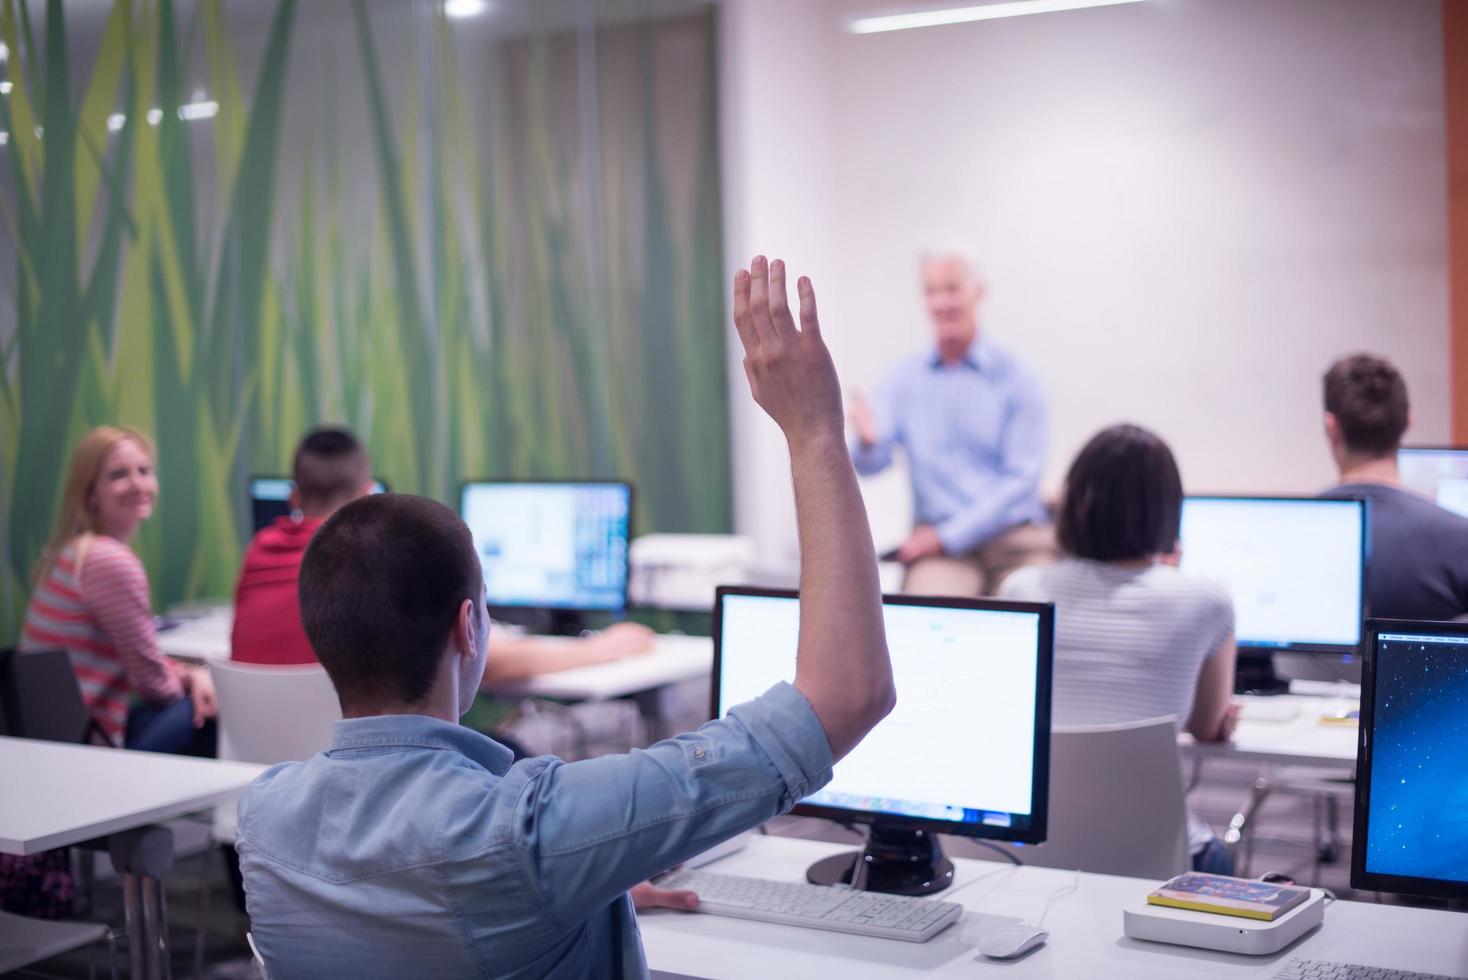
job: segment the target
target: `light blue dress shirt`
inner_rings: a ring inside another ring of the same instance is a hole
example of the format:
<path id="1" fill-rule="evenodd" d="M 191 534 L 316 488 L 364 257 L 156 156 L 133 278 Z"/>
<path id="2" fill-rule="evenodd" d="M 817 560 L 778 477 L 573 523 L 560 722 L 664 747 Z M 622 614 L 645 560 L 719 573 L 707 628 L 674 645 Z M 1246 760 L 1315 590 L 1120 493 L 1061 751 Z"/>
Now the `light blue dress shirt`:
<path id="1" fill-rule="evenodd" d="M 516 978 L 641 977 L 647 973 L 629 887 L 781 812 L 831 779 L 830 744 L 808 701 L 790 684 L 781 684 L 701 729 L 628 754 L 568 763 L 548 756 L 512 763 L 509 749 L 469 729 L 417 714 L 340 720 L 330 749 L 305 762 L 272 767 L 249 787 L 240 803 L 237 839 L 253 935 L 273 980 L 313 977 Z"/>
<path id="2" fill-rule="evenodd" d="M 1038 488 L 1046 453 L 1048 419 L 1045 398 L 1039 378 L 1009 353 L 981 336 L 973 342 L 962 361 L 946 366 L 933 347 L 900 363 L 875 391 L 870 404 L 880 436 L 875 446 L 863 447 L 853 434 L 850 445 L 855 467 L 862 475 L 874 475 L 891 465 L 895 446 L 905 449 L 911 476 L 916 523 L 933 525 L 948 555 L 970 552 L 1009 528 L 1046 519 Z"/>

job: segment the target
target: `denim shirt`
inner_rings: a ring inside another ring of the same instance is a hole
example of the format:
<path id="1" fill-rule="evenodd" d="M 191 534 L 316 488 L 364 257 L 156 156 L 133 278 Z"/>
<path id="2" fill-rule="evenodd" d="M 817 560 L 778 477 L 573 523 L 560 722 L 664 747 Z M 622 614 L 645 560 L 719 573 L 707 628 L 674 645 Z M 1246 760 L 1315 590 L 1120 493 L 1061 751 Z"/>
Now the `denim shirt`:
<path id="1" fill-rule="evenodd" d="M 900 363 L 873 393 L 871 407 L 878 430 L 878 443 L 864 448 L 853 434 L 849 444 L 857 472 L 871 476 L 890 466 L 897 445 L 906 452 L 912 486 L 915 522 L 933 525 L 948 555 L 970 552 L 1013 526 L 1044 521 L 1045 513 L 1038 491 L 1045 460 L 1048 424 L 1045 394 L 1037 376 L 1004 349 L 980 336 L 957 364 L 946 365 L 934 347 Z"/>
<path id="2" fill-rule="evenodd" d="M 469 729 L 418 714 L 340 720 L 330 749 L 304 762 L 273 766 L 248 788 L 239 804 L 237 839 L 253 936 L 273 980 L 307 977 L 639 977 L 648 974 L 628 888 L 780 813 L 831 779 L 830 744 L 810 705 L 793 686 L 784 683 L 697 730 L 631 753 L 569 763 L 548 756 L 512 763 L 506 747 Z"/>

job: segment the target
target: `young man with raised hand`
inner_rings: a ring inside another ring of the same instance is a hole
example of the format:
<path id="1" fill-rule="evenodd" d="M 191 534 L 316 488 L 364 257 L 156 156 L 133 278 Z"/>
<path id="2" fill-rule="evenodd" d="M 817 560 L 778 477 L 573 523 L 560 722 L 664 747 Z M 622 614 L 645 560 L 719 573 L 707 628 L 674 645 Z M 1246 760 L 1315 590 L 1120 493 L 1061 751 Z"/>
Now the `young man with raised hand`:
<path id="1" fill-rule="evenodd" d="M 566 764 L 549 756 L 511 764 L 507 749 L 456 724 L 483 676 L 489 633 L 480 568 L 467 529 L 452 511 L 430 500 L 400 495 L 368 497 L 343 507 L 317 531 L 300 572 L 301 605 L 306 631 L 344 707 L 330 749 L 306 762 L 273 767 L 252 785 L 241 802 L 238 838 L 254 938 L 274 978 L 326 975 L 379 976 L 614 977 L 647 975 L 629 889 L 645 879 L 780 813 L 829 780 L 832 768 L 891 710 L 895 699 L 871 538 L 844 437 L 840 388 L 818 324 L 813 288 L 801 278 L 799 327 L 787 303 L 784 264 L 759 257 L 734 279 L 734 314 L 752 394 L 785 434 L 791 454 L 802 554 L 802 613 L 796 676 L 698 730 L 632 753 Z"/>

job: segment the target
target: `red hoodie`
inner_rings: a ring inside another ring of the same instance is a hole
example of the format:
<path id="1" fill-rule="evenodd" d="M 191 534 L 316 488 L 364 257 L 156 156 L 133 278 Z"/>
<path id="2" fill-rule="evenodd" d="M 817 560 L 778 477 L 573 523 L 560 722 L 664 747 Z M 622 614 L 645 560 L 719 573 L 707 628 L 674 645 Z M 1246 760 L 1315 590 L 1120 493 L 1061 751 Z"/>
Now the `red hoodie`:
<path id="1" fill-rule="evenodd" d="M 232 659 L 240 662 L 271 665 L 308 664 L 318 662 L 302 627 L 297 586 L 299 569 L 307 546 L 324 518 L 304 517 L 298 522 L 289 517 L 282 517 L 256 534 L 246 552 L 235 596 L 235 614 L 232 636 Z"/>

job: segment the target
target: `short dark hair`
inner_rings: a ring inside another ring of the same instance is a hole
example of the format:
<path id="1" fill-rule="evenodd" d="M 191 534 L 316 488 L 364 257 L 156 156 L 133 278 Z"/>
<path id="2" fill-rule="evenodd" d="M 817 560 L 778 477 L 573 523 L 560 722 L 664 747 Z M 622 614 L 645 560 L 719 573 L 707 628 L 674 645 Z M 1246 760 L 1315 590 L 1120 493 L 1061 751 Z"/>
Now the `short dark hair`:
<path id="1" fill-rule="evenodd" d="M 1116 425 L 1096 434 L 1077 455 L 1068 472 L 1057 522 L 1059 548 L 1073 557 L 1102 561 L 1128 561 L 1171 552 L 1179 538 L 1183 493 L 1181 477 L 1173 455 L 1166 443 L 1154 433 L 1134 425 Z"/>
<path id="2" fill-rule="evenodd" d="M 1337 360 L 1325 374 L 1323 381 L 1325 410 L 1336 418 L 1347 450 L 1374 456 L 1387 456 L 1396 453 L 1409 422 L 1410 406 L 1406 384 L 1400 372 L 1386 359 L 1366 353 L 1359 353 Z"/>
<path id="3" fill-rule="evenodd" d="M 463 600 L 481 601 L 482 571 L 469 529 L 453 510 L 428 498 L 399 493 L 365 496 L 340 508 L 316 531 L 302 561 L 298 583 L 302 622 L 313 649 L 330 676 L 345 710 L 351 705 L 418 704 L 427 696 Z"/>
<path id="4" fill-rule="evenodd" d="M 293 479 L 303 507 L 309 510 L 323 510 L 355 498 L 371 475 L 370 459 L 360 441 L 348 429 L 339 427 L 322 427 L 309 432 L 298 444 L 293 459 Z"/>

